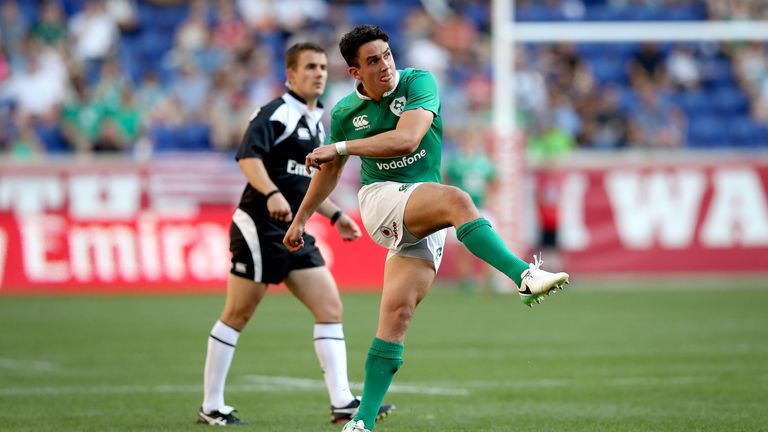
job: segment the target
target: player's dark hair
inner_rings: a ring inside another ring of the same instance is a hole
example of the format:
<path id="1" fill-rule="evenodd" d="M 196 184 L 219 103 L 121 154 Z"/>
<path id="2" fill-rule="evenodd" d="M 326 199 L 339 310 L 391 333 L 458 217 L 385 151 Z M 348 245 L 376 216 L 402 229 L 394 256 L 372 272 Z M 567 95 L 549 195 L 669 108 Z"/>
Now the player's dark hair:
<path id="1" fill-rule="evenodd" d="M 379 26 L 371 25 L 359 25 L 354 28 L 343 36 L 339 44 L 340 51 L 348 66 L 353 67 L 359 67 L 357 59 L 358 49 L 363 45 L 369 42 L 377 40 L 381 40 L 385 42 L 389 42 L 389 37 Z"/>
<path id="2" fill-rule="evenodd" d="M 295 44 L 288 48 L 286 52 L 285 60 L 285 64 L 287 69 L 293 69 L 297 66 L 299 57 L 302 52 L 307 51 L 313 51 L 319 53 L 326 54 L 324 48 L 316 43 L 312 42 L 301 42 Z"/>

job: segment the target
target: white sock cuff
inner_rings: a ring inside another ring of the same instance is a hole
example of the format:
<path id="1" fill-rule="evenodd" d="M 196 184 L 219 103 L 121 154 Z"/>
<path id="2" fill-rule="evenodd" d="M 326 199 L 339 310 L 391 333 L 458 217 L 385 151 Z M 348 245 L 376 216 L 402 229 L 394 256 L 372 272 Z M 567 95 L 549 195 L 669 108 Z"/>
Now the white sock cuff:
<path id="1" fill-rule="evenodd" d="M 332 324 L 315 324 L 314 329 L 314 340 L 323 339 L 331 339 L 344 340 L 343 326 L 342 323 L 334 323 Z"/>
<path id="2" fill-rule="evenodd" d="M 236 346 L 239 336 L 240 332 L 231 327 L 230 327 L 221 321 L 217 320 L 212 329 L 210 335 L 212 338 L 224 344 L 234 347 Z"/>

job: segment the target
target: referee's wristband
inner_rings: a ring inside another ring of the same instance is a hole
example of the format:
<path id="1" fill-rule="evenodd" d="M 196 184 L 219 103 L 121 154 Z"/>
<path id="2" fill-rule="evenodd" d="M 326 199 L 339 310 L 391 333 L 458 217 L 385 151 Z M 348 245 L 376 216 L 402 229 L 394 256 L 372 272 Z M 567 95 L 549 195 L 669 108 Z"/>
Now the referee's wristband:
<path id="1" fill-rule="evenodd" d="M 340 209 L 339 209 L 331 216 L 330 220 L 330 224 L 333 226 L 343 214 L 344 212 Z"/>
<path id="2" fill-rule="evenodd" d="M 335 143 L 335 148 L 338 154 L 341 155 L 348 155 L 347 145 L 346 141 L 342 141 Z"/>
<path id="3" fill-rule="evenodd" d="M 281 193 L 279 189 L 275 189 L 265 195 L 265 201 L 267 201 L 269 200 L 271 196 Z"/>

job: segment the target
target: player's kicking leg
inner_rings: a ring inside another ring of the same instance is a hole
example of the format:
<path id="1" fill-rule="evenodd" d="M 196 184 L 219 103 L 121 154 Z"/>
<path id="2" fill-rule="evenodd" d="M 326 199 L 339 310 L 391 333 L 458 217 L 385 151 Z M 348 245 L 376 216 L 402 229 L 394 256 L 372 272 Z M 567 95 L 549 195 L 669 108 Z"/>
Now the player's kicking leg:
<path id="1" fill-rule="evenodd" d="M 529 305 L 540 302 L 542 298 L 551 293 L 554 289 L 562 287 L 570 277 L 565 273 L 550 273 L 540 269 L 541 262 L 537 260 L 532 264 L 527 263 L 511 252 L 497 232 L 492 227 L 489 221 L 481 216 L 468 194 L 454 187 L 433 183 L 423 183 L 413 191 L 407 204 L 404 219 L 405 225 L 411 233 L 420 238 L 438 228 L 449 226 L 456 227 L 457 238 L 465 245 L 470 252 L 503 273 L 517 284 L 523 303 Z"/>
<path id="2" fill-rule="evenodd" d="M 536 303 L 541 303 L 542 299 L 558 289 L 562 290 L 565 285 L 569 283 L 569 275 L 563 272 L 551 273 L 539 268 L 543 262 L 539 256 L 534 256 L 534 263 L 529 264 L 529 268 L 522 272 L 521 277 L 521 282 L 518 291 L 524 304 L 531 306 Z"/>

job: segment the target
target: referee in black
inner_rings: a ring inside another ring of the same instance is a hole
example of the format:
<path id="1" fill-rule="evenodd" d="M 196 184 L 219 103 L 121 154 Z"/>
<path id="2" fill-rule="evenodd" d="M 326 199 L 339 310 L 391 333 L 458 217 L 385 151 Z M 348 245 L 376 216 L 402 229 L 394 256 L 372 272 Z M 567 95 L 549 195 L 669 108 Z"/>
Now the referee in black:
<path id="1" fill-rule="evenodd" d="M 325 134 L 321 119 L 324 110 L 318 100 L 324 91 L 327 79 L 327 56 L 323 48 L 313 42 L 292 45 L 286 53 L 287 92 L 254 112 L 236 157 L 239 166 L 248 181 L 237 209 L 234 214 L 230 232 L 231 270 L 228 276 L 226 302 L 219 319 L 214 325 L 209 336 L 204 374 L 204 399 L 198 414 L 198 422 L 211 425 L 229 425 L 246 423 L 234 414 L 234 408 L 224 403 L 224 387 L 239 335 L 246 325 L 271 284 L 285 283 L 288 288 L 314 315 L 314 345 L 331 401 L 331 422 L 342 423 L 352 418 L 361 402 L 351 392 L 348 384 L 346 349 L 342 324 L 342 305 L 336 284 L 311 235 L 304 234 L 304 248 L 298 253 L 289 253 L 281 241 L 308 188 L 311 179 L 304 169 L 304 157 L 325 140 Z M 317 211 L 327 217 L 346 242 L 361 237 L 361 231 L 355 222 L 330 201 L 325 201 Z M 380 411 L 380 417 L 387 415 L 394 407 L 385 404 Z"/>

